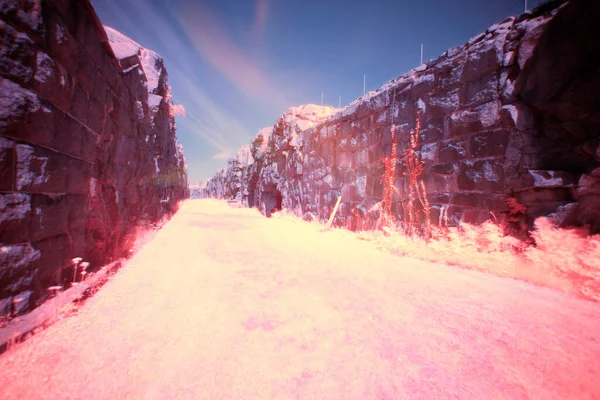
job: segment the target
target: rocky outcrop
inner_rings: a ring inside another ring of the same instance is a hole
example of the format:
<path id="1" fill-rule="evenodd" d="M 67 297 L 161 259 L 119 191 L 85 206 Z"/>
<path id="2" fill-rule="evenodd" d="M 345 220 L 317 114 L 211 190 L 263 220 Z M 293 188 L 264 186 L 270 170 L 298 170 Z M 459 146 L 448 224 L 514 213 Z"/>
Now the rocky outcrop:
<path id="1" fill-rule="evenodd" d="M 175 123 L 166 71 L 160 57 L 112 30 L 101 25 L 89 1 L 25 0 L 6 0 L 0 7 L 0 316 L 23 313 L 44 300 L 49 287 L 69 284 L 73 279 L 72 258 L 81 257 L 90 264 L 92 270 L 116 258 L 127 255 L 134 241 L 137 229 L 173 212 L 179 200 L 188 196 L 185 162 L 181 146 L 176 142 Z"/>
<path id="2" fill-rule="evenodd" d="M 273 209 L 284 207 L 308 218 L 328 219 L 339 195 L 343 202 L 333 224 L 353 229 L 373 228 L 380 215 L 385 188 L 383 177 L 390 173 L 390 211 L 401 224 L 409 222 L 419 228 L 429 223 L 452 226 L 465 222 L 478 224 L 487 220 L 505 221 L 521 229 L 531 226 L 533 218 L 562 210 L 564 221 L 591 225 L 596 232 L 600 227 L 600 203 L 596 189 L 600 138 L 600 89 L 598 27 L 592 16 L 598 5 L 585 1 L 553 1 L 530 13 L 505 19 L 460 47 L 449 50 L 437 59 L 414 69 L 360 98 L 347 107 L 307 126 L 297 123 L 304 120 L 290 111 L 280 118 L 268 138 L 266 148 L 259 146 L 261 134 L 250 146 L 255 162 L 248 166 L 247 180 L 240 189 L 247 188 L 249 206 L 257 206 L 268 216 Z M 213 197 L 231 197 L 229 169 L 225 169 L 210 181 L 215 189 L 205 193 Z"/>
<path id="3" fill-rule="evenodd" d="M 229 200 L 236 200 L 249 207 L 259 207 L 264 214 L 270 216 L 273 210 L 291 207 L 290 196 L 293 192 L 287 178 L 287 171 L 295 165 L 301 164 L 303 155 L 300 149 L 302 138 L 301 134 L 308 129 L 322 122 L 339 110 L 331 107 L 325 107 L 312 105 L 291 108 L 279 118 L 275 126 L 261 129 L 256 135 L 251 144 L 240 149 L 236 157 L 229 159 L 227 167 L 208 180 L 202 192 L 202 197 L 221 198 Z"/>

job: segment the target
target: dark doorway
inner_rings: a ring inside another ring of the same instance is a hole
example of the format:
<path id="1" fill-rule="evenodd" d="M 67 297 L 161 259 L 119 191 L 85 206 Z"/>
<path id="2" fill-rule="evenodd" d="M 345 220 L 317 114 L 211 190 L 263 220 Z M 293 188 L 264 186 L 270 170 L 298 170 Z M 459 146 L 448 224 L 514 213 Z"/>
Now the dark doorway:
<path id="1" fill-rule="evenodd" d="M 274 186 L 268 186 L 262 194 L 262 201 L 264 205 L 265 214 L 267 217 L 271 217 L 272 213 L 278 211 L 282 210 L 282 196 L 280 191 Z"/>

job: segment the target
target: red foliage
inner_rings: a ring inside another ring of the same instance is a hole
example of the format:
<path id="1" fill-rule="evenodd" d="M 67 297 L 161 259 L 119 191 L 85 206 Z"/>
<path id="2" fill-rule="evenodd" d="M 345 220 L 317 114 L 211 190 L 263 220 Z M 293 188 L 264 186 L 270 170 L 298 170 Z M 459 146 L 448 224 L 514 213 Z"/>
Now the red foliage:
<path id="1" fill-rule="evenodd" d="M 392 145 L 391 155 L 383 157 L 383 162 L 385 169 L 383 184 L 383 196 L 380 223 L 380 227 L 389 225 L 393 222 L 392 213 L 392 205 L 394 189 L 394 182 L 397 158 L 397 142 L 395 136 L 395 127 L 392 123 L 391 129 Z"/>
<path id="2" fill-rule="evenodd" d="M 430 206 L 426 194 L 425 184 L 421 176 L 423 172 L 424 166 L 423 162 L 418 158 L 416 150 L 419 144 L 420 124 L 420 115 L 418 112 L 417 116 L 415 129 L 411 131 L 409 145 L 402 157 L 407 171 L 406 175 L 408 179 L 408 201 L 405 207 L 406 234 L 412 234 L 418 232 L 422 233 L 427 239 L 431 236 L 430 218 Z M 383 179 L 384 186 L 383 197 L 381 205 L 381 214 L 378 223 L 378 228 L 394 224 L 394 217 L 392 213 L 393 192 L 398 190 L 394 185 L 394 180 L 396 172 L 397 157 L 397 143 L 395 133 L 395 127 L 392 123 L 391 131 L 392 141 L 392 146 L 391 155 L 383 157 L 383 162 L 385 169 L 385 173 Z M 422 214 L 420 219 L 417 214 L 417 210 L 414 203 L 417 198 L 422 205 Z M 423 224 L 418 223 L 423 219 Z"/>

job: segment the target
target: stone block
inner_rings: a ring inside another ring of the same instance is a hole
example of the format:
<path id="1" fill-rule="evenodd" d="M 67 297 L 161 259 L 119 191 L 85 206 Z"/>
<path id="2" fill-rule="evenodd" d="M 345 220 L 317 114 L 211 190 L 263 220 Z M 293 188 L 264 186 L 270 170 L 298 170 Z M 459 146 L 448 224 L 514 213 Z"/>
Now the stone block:
<path id="1" fill-rule="evenodd" d="M 457 164 L 440 164 L 432 166 L 429 170 L 429 172 L 433 174 L 450 175 L 456 172 L 458 172 Z"/>
<path id="2" fill-rule="evenodd" d="M 13 297 L 13 311 L 15 316 L 19 316 L 24 314 L 30 311 L 33 307 L 34 292 L 29 290 L 21 292 Z"/>
<path id="3" fill-rule="evenodd" d="M 383 194 L 383 190 L 382 175 L 377 173 L 372 173 L 367 176 L 366 185 L 366 195 L 371 198 L 381 199 Z"/>
<path id="4" fill-rule="evenodd" d="M 426 98 L 425 102 L 427 110 L 431 110 L 436 111 L 443 116 L 458 109 L 460 105 L 460 90 L 461 89 L 457 88 L 452 90 L 436 90 L 436 92 L 427 98 Z"/>
<path id="5" fill-rule="evenodd" d="M 35 194 L 31 196 L 31 218 L 30 216 L 31 241 L 38 241 L 48 237 L 64 234 L 68 234 L 71 208 L 77 205 L 69 199 L 70 195 L 58 195 L 50 196 L 42 194 Z"/>
<path id="6" fill-rule="evenodd" d="M 64 68 L 56 63 L 49 55 L 39 50 L 36 55 L 34 80 L 32 85 L 37 93 L 43 98 L 63 109 L 69 109 L 72 87 L 68 74 Z"/>
<path id="7" fill-rule="evenodd" d="M 348 139 L 354 136 L 355 133 L 357 128 L 352 125 L 349 121 L 345 121 L 338 125 L 339 126 L 338 131 L 338 139 Z"/>
<path id="8" fill-rule="evenodd" d="M 113 155 L 114 162 L 121 165 L 126 165 L 133 160 L 135 162 L 137 157 L 136 152 L 137 144 L 137 140 L 131 136 L 121 135 L 116 138 L 114 142 L 114 147 L 115 151 Z"/>
<path id="9" fill-rule="evenodd" d="M 532 57 L 534 51 L 543 33 L 546 29 L 546 23 L 539 23 L 537 24 L 532 24 L 530 27 L 521 39 L 519 44 L 517 60 L 519 65 L 520 70 L 524 70 L 526 64 Z"/>
<path id="10" fill-rule="evenodd" d="M 460 172 L 458 180 L 458 188 L 461 190 L 471 190 L 497 192 L 502 192 L 504 189 L 504 172 L 502 163 L 498 160 L 485 160 L 473 161 L 469 160 L 460 162 Z"/>
<path id="11" fill-rule="evenodd" d="M 116 96 L 120 96 L 120 88 L 123 84 L 122 79 L 123 73 L 120 68 L 117 61 L 111 57 L 107 54 L 105 59 L 103 73 L 107 81 L 109 86 L 112 90 Z"/>
<path id="12" fill-rule="evenodd" d="M 526 132 L 533 129 L 535 124 L 533 113 L 527 108 L 523 106 L 519 105 L 506 105 L 502 107 L 500 115 L 501 117 L 502 125 L 508 128 L 515 128 L 522 132 Z"/>
<path id="13" fill-rule="evenodd" d="M 455 192 L 452 197 L 451 204 L 466 208 L 470 208 L 488 210 L 496 212 L 508 212 L 507 196 L 503 194 L 483 193 L 461 192 Z"/>
<path id="14" fill-rule="evenodd" d="M 40 253 L 39 263 L 44 268 L 40 268 L 38 278 L 42 287 L 47 287 L 59 284 L 62 270 L 70 265 L 70 260 L 75 256 L 72 252 L 69 239 L 67 235 L 60 235 L 51 237 L 32 243 L 32 247 Z"/>
<path id="15" fill-rule="evenodd" d="M 84 127 L 80 122 L 58 109 L 51 107 L 54 118 L 54 122 L 52 148 L 56 150 L 75 157 L 80 157 L 82 145 L 82 134 Z"/>
<path id="16" fill-rule="evenodd" d="M 419 141 L 424 144 L 437 142 L 443 139 L 443 122 L 441 127 L 435 126 L 429 126 L 421 130 L 419 134 Z"/>
<path id="17" fill-rule="evenodd" d="M 381 145 L 388 145 L 392 143 L 392 136 L 391 129 L 388 127 L 387 129 L 383 129 L 379 132 L 381 132 L 381 139 L 380 141 Z"/>
<path id="18" fill-rule="evenodd" d="M 457 181 L 457 176 L 454 174 L 449 175 L 435 174 L 426 174 L 423 178 L 425 185 L 427 195 L 439 194 L 448 193 L 452 193 L 458 190 Z"/>
<path id="19" fill-rule="evenodd" d="M 420 150 L 421 160 L 427 164 L 432 164 L 438 162 L 438 153 L 439 143 L 431 143 L 422 145 Z"/>
<path id="20" fill-rule="evenodd" d="M 343 185 L 341 189 L 342 197 L 343 201 L 352 202 L 358 201 L 357 191 L 357 187 L 353 184 L 348 183 L 344 185 Z"/>
<path id="21" fill-rule="evenodd" d="M 325 154 L 327 157 L 331 157 L 337 154 L 337 143 L 333 138 L 332 140 L 328 140 L 325 144 L 326 150 Z"/>
<path id="22" fill-rule="evenodd" d="M 6 320 L 7 319 L 11 317 L 13 309 L 12 305 L 13 301 L 13 296 L 5 298 L 0 299 L 0 321 Z"/>
<path id="23" fill-rule="evenodd" d="M 451 198 L 451 194 L 449 193 L 440 193 L 436 194 L 432 194 L 428 195 L 428 197 L 430 204 L 447 205 L 450 203 Z"/>
<path id="24" fill-rule="evenodd" d="M 341 168 L 348 168 L 350 169 L 354 167 L 354 156 L 353 152 L 343 152 L 339 154 L 338 159 L 338 166 Z"/>
<path id="25" fill-rule="evenodd" d="M 34 278 L 40 265 L 41 252 L 30 244 L 26 243 L 27 244 L 9 245 L 0 246 L 0 297 L 3 297 L 17 294 L 30 288 Z"/>
<path id="26" fill-rule="evenodd" d="M 527 173 L 522 176 L 521 181 L 522 188 L 530 187 L 545 188 L 568 187 L 574 187 L 577 183 L 578 178 L 576 175 L 563 171 L 541 170 L 527 170 Z"/>
<path id="27" fill-rule="evenodd" d="M 398 177 L 394 180 L 392 198 L 392 202 L 396 202 L 405 201 L 408 197 L 409 190 L 408 188 L 407 181 L 405 177 Z M 383 196 L 383 192 L 382 194 L 381 199 Z"/>
<path id="28" fill-rule="evenodd" d="M 465 76 L 466 80 L 476 79 L 484 75 L 487 75 L 495 72 L 500 68 L 502 59 L 502 51 L 501 47 L 497 45 L 496 41 L 485 41 L 475 46 L 469 48 L 469 53 L 466 65 Z"/>
<path id="29" fill-rule="evenodd" d="M 89 104 L 88 113 L 88 124 L 87 124 L 90 129 L 98 134 L 102 134 L 104 126 L 106 115 L 103 104 L 96 100 L 92 99 Z"/>
<path id="30" fill-rule="evenodd" d="M 14 147 L 15 146 L 15 142 L 7 138 L 0 136 L 0 191 L 10 191 L 14 190 L 15 178 L 16 173 L 14 167 L 14 162 L 16 158 Z"/>
<path id="31" fill-rule="evenodd" d="M 45 149 L 24 144 L 17 144 L 17 179 L 16 186 L 17 190 L 33 193 L 87 193 L 89 182 L 91 175 L 91 165 L 85 162 L 75 159 L 64 154 Z"/>
<path id="32" fill-rule="evenodd" d="M 425 94 L 432 92 L 435 86 L 435 76 L 433 72 L 427 71 L 414 78 L 411 89 L 411 95 L 413 99 L 415 99 Z"/>
<path id="33" fill-rule="evenodd" d="M 51 58 L 66 70 L 70 76 L 75 77 L 79 66 L 79 54 L 82 50 L 61 18 L 59 14 L 49 11 L 47 24 L 48 32 L 46 39 L 47 51 Z"/>
<path id="34" fill-rule="evenodd" d="M 81 51 L 77 54 L 79 58 L 78 63 L 77 75 L 75 76 L 76 80 L 91 97 L 101 96 L 101 93 L 95 93 L 97 86 L 96 82 L 99 80 L 104 81 L 103 77 L 99 70 L 91 61 L 87 51 Z M 99 97 L 97 100 L 101 100 Z"/>
<path id="35" fill-rule="evenodd" d="M 370 115 L 364 117 L 357 121 L 356 122 L 360 131 L 369 131 L 373 130 L 374 127 L 377 119 L 375 114 L 368 114 Z"/>
<path id="36" fill-rule="evenodd" d="M 395 110 L 396 109 L 392 110 L 392 107 L 389 107 L 382 111 L 382 112 L 375 116 L 375 121 L 374 126 L 380 127 L 383 126 L 388 126 L 391 122 L 392 118 L 391 117 Z"/>
<path id="37" fill-rule="evenodd" d="M 461 106 L 474 107 L 482 104 L 491 102 L 499 99 L 498 86 L 498 78 L 497 73 L 493 75 L 487 75 L 469 80 L 461 90 Z"/>
<path id="38" fill-rule="evenodd" d="M 97 68 L 102 68 L 104 61 L 103 55 L 106 51 L 101 41 L 102 40 L 98 33 L 94 24 L 88 23 L 85 27 L 84 47 L 86 51 L 89 55 L 91 62 L 96 65 Z"/>
<path id="39" fill-rule="evenodd" d="M 509 131 L 501 129 L 503 130 L 497 130 L 479 133 L 472 136 L 469 140 L 469 155 L 473 158 L 484 158 L 498 156 L 504 156 L 506 148 L 508 144 Z"/>
<path id="40" fill-rule="evenodd" d="M 98 152 L 96 143 L 99 137 L 96 133 L 84 127 L 84 128 L 81 132 L 82 138 L 81 147 L 81 151 L 79 155 L 80 158 L 89 163 L 95 163 L 97 156 L 97 152 Z"/>
<path id="41" fill-rule="evenodd" d="M 124 74 L 124 80 L 125 84 L 121 92 L 120 100 L 122 104 L 126 105 L 133 101 L 133 99 L 139 100 L 147 96 L 147 89 L 143 84 L 147 82 L 145 76 L 140 74 L 142 70 L 138 67 Z M 273 132 L 277 136 L 283 136 L 283 131 L 286 127 L 282 124 Z"/>
<path id="42" fill-rule="evenodd" d="M 462 217 L 460 222 L 475 225 L 480 225 L 486 222 L 495 220 L 494 215 L 490 211 L 479 209 L 464 209 Z"/>
<path id="43" fill-rule="evenodd" d="M 438 64 L 435 68 L 436 82 L 436 86 L 437 90 L 445 92 L 449 89 L 456 88 L 462 83 L 464 70 L 465 61 L 466 59 L 464 54 L 461 53 L 455 57 Z"/>
<path id="44" fill-rule="evenodd" d="M 368 101 L 364 101 L 360 103 L 359 103 L 357 107 L 356 106 L 355 116 L 357 119 L 361 119 L 371 114 L 372 113 L 372 109 Z"/>
<path id="45" fill-rule="evenodd" d="M 83 87 L 82 85 L 76 82 L 74 88 L 73 97 L 70 108 L 70 114 L 80 122 L 85 125 L 87 125 L 89 103 L 91 98 L 87 91 Z"/>
<path id="46" fill-rule="evenodd" d="M 382 155 L 381 152 L 381 146 L 377 144 L 376 145 L 370 146 L 368 150 L 368 163 L 372 163 L 376 162 L 380 160 Z"/>
<path id="47" fill-rule="evenodd" d="M 5 79 L 0 78 L 0 134 L 10 136 L 16 139 L 33 142 L 47 146 L 52 146 L 52 139 L 53 115 L 50 108 L 41 102 L 36 94 L 23 88 L 17 84 Z"/>
<path id="48" fill-rule="evenodd" d="M 499 103 L 494 101 L 489 103 L 484 104 L 472 109 L 463 110 L 451 113 L 444 123 L 444 135 L 447 137 L 457 136 L 492 129 L 499 126 Z"/>
<path id="49" fill-rule="evenodd" d="M 35 44 L 28 36 L 19 32 L 11 26 L 0 19 L 0 41 L 3 45 L 0 48 L 0 76 L 8 78 L 25 86 L 29 84 L 33 78 L 33 66 L 35 66 L 36 55 Z"/>
<path id="50" fill-rule="evenodd" d="M 397 117 L 394 118 L 395 123 L 399 125 L 406 124 L 410 124 L 408 125 L 414 126 L 416 119 L 416 108 L 414 103 L 409 101 L 402 102 L 396 103 Z"/>
<path id="51" fill-rule="evenodd" d="M 382 126 L 367 132 L 363 132 L 362 135 L 364 135 L 366 145 L 371 146 L 376 145 L 381 143 L 382 136 L 384 131 L 387 130 L 389 131 L 389 126 Z"/>
<path id="52" fill-rule="evenodd" d="M 0 193 L 0 243 L 9 244 L 21 243 L 29 241 L 31 236 L 31 220 L 32 214 L 31 199 L 31 195 L 23 193 Z"/>
<path id="53" fill-rule="evenodd" d="M 467 152 L 468 148 L 467 139 L 453 139 L 439 142 L 439 162 L 447 164 L 452 164 L 465 159 L 467 156 Z"/>
<path id="54" fill-rule="evenodd" d="M 41 0 L 4 0 L 0 9 L 0 18 L 5 20 L 12 21 L 13 24 L 23 31 L 33 35 L 43 37 L 44 29 L 42 14 Z"/>
<path id="55" fill-rule="evenodd" d="M 450 227 L 455 227 L 461 225 L 462 221 L 464 210 L 463 208 L 451 205 L 446 208 L 446 216 L 444 220 L 444 225 Z"/>

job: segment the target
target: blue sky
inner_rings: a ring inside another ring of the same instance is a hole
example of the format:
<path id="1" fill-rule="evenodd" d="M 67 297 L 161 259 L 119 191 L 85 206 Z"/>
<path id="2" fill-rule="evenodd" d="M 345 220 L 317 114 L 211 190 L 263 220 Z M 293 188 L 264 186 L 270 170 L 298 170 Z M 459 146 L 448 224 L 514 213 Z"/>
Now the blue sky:
<path id="1" fill-rule="evenodd" d="M 292 106 L 309 103 L 320 104 L 323 91 L 325 105 L 337 106 L 342 95 L 342 107 L 363 94 L 363 74 L 367 75 L 367 92 L 419 65 L 420 61 L 420 45 L 424 43 L 424 60 L 435 59 L 449 48 L 458 46 L 507 16 L 521 14 L 524 0 L 373 0 L 369 1 L 335 0 L 91 0 L 103 23 L 116 29 L 164 58 L 168 71 L 174 102 L 185 107 L 187 115 L 177 117 L 178 139 L 183 144 L 191 184 L 196 185 L 211 177 L 240 147 L 249 143 L 259 129 L 274 124 L 279 115 Z M 529 0 L 529 9 L 543 1 Z"/>

